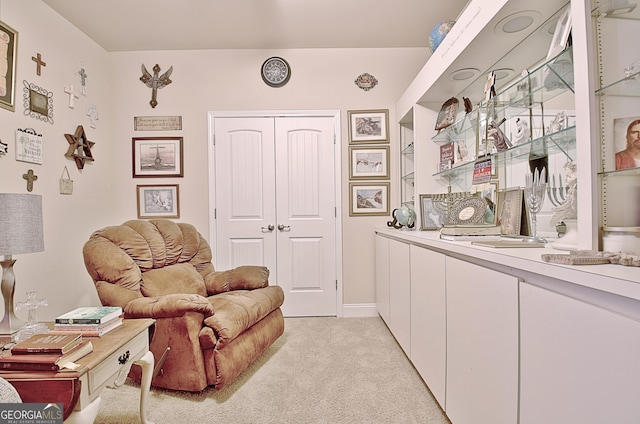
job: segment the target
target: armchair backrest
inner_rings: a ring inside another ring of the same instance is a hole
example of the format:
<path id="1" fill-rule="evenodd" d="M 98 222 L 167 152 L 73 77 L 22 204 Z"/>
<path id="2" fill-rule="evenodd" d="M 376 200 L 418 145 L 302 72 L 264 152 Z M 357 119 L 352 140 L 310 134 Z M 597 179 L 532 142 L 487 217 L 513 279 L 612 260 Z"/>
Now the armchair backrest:
<path id="1" fill-rule="evenodd" d="M 134 298 L 175 293 L 202 294 L 206 296 L 205 276 L 214 271 L 210 246 L 192 224 L 176 223 L 169 220 L 159 219 L 157 220 L 132 220 L 118 226 L 110 226 L 94 232 L 84 246 L 83 251 L 85 265 L 95 284 L 102 304 L 124 306 Z"/>

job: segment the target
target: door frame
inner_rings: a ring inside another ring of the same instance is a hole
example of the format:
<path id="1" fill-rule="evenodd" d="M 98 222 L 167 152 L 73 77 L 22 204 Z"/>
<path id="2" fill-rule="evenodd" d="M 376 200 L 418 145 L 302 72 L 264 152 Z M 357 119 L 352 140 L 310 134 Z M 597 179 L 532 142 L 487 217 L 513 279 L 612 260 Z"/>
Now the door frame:
<path id="1" fill-rule="evenodd" d="M 216 202 L 214 165 L 215 161 L 214 137 L 215 131 L 214 123 L 216 118 L 229 118 L 233 117 L 248 118 L 265 117 L 269 118 L 286 117 L 326 117 L 333 118 L 335 123 L 334 146 L 334 161 L 336 177 L 334 181 L 334 187 L 336 211 L 335 240 L 336 270 L 337 287 L 336 296 L 336 317 L 343 317 L 343 274 L 342 209 L 341 199 L 342 175 L 342 168 L 341 153 L 342 149 L 341 134 L 340 110 L 267 110 L 263 111 L 208 111 L 208 156 L 209 218 L 209 238 L 214 260 L 214 268 L 216 264 L 216 225 L 212 224 L 215 219 Z"/>

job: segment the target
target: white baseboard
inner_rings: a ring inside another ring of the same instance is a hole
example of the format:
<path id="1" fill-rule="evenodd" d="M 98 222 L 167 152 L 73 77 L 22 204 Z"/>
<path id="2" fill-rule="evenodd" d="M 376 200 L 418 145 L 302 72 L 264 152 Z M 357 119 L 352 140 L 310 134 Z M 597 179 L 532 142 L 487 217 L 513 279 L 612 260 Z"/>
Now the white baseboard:
<path id="1" fill-rule="evenodd" d="M 343 318 L 357 318 L 374 317 L 378 317 L 377 307 L 375 303 L 368 304 L 343 304 Z"/>

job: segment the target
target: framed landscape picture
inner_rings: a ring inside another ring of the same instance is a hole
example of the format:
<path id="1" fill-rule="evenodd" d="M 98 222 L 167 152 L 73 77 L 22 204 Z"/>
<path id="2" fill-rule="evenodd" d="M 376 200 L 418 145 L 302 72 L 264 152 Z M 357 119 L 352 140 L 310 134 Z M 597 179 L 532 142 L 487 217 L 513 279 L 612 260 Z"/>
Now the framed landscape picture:
<path id="1" fill-rule="evenodd" d="M 183 137 L 141 137 L 132 139 L 133 178 L 146 177 L 183 177 L 184 173 L 183 168 Z"/>
<path id="2" fill-rule="evenodd" d="M 350 201 L 350 216 L 385 216 L 390 214 L 389 208 L 390 202 L 389 197 L 390 183 L 387 182 L 383 183 L 373 183 L 369 184 L 349 183 Z"/>
<path id="3" fill-rule="evenodd" d="M 350 165 L 350 179 L 387 179 L 390 177 L 389 168 L 389 146 L 381 147 L 349 147 Z"/>
<path id="4" fill-rule="evenodd" d="M 180 218 L 179 201 L 179 185 L 137 185 L 137 213 L 139 219 L 160 218 Z"/>
<path id="5" fill-rule="evenodd" d="M 389 141 L 388 124 L 388 109 L 382 110 L 348 111 L 350 143 L 385 143 Z"/>

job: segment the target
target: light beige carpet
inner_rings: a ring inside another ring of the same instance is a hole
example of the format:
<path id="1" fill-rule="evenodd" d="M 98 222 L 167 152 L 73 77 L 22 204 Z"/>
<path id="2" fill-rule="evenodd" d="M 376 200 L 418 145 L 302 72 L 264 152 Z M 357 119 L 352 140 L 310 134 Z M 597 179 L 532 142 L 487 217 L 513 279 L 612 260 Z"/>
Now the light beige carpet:
<path id="1" fill-rule="evenodd" d="M 220 391 L 209 389 L 199 393 L 185 393 L 152 388 L 147 409 L 147 418 L 158 424 L 166 423 L 291 424 L 376 424 L 393 423 L 450 424 L 433 397 L 380 318 L 287 318 L 285 322 L 285 334 L 257 361 L 234 382 Z M 122 424 L 139 423 L 138 411 L 139 387 L 130 380 L 120 389 L 106 389 L 103 393 L 101 408 L 95 424 Z"/>

